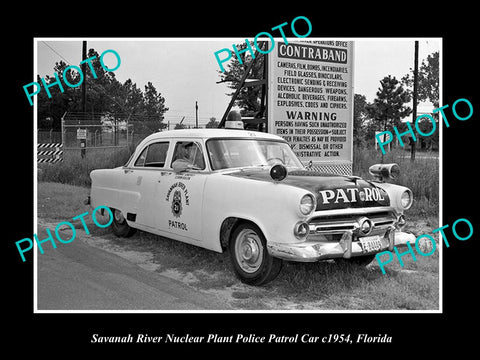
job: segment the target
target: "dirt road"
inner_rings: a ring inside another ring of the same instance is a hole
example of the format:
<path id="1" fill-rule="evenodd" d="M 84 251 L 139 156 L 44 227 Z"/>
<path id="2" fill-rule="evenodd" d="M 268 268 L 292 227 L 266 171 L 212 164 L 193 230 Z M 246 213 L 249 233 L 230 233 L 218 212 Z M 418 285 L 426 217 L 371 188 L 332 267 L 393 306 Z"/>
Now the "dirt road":
<path id="1" fill-rule="evenodd" d="M 208 309 L 219 310 L 227 308 L 225 303 L 214 297 L 207 294 L 201 293 L 174 279 L 141 267 L 126 258 L 92 245 L 101 243 L 101 238 L 86 234 L 83 230 L 77 228 L 75 240 L 67 244 L 58 243 L 56 249 L 51 248 L 50 243 L 44 243 L 44 254 L 38 253 L 38 296 L 37 300 L 38 310 L 201 310 Z M 56 224 L 50 224 L 39 219 L 38 234 L 40 239 L 46 238 L 45 228 L 54 228 Z M 67 232 L 72 230 L 68 228 L 60 231 Z M 69 238 L 66 233 L 64 239 Z"/>

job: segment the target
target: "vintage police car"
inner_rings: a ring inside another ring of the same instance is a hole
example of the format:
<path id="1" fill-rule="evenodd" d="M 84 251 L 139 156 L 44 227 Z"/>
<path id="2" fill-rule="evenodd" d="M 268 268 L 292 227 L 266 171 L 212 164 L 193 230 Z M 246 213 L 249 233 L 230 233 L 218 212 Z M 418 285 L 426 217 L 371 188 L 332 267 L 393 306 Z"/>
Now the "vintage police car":
<path id="1" fill-rule="evenodd" d="M 399 231 L 405 223 L 404 211 L 413 204 L 412 192 L 408 188 L 382 181 L 384 177 L 394 176 L 399 167 L 395 164 L 371 166 L 371 173 L 377 177 L 377 181 L 367 181 L 355 176 L 347 176 L 323 174 L 306 169 L 295 155 L 286 141 L 272 134 L 242 130 L 216 129 L 193 129 L 159 132 L 148 136 L 139 144 L 131 158 L 122 168 L 92 170 L 90 203 L 93 208 L 102 205 L 110 207 L 114 216 L 112 227 L 117 236 L 130 236 L 138 229 L 219 252 L 229 249 L 235 272 L 243 282 L 253 285 L 265 284 L 276 277 L 282 266 L 282 260 L 311 262 L 328 259 L 342 259 L 368 265 L 377 252 L 415 242 L 414 235 Z"/>

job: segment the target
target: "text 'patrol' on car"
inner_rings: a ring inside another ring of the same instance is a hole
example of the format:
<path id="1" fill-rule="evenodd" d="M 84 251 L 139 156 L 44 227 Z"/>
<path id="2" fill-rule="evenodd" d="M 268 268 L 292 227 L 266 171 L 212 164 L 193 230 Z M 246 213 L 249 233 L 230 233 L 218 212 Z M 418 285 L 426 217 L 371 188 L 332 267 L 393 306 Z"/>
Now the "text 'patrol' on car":
<path id="1" fill-rule="evenodd" d="M 412 205 L 413 199 L 411 191 L 405 187 L 381 181 L 367 181 L 355 176 L 347 176 L 323 174 L 305 169 L 285 140 L 273 134 L 230 129 L 192 129 L 160 132 L 150 135 L 141 142 L 125 166 L 112 169 L 99 169 L 91 172 L 92 185 L 89 203 L 94 207 L 101 205 L 110 207 L 114 215 L 112 227 L 116 236 L 132 236 L 135 228 L 219 252 L 229 249 L 235 272 L 243 282 L 253 285 L 261 285 L 276 278 L 282 266 L 282 260 L 306 262 L 341 258 L 366 265 L 373 260 L 376 253 L 415 242 L 415 235 L 399 231 L 405 223 L 404 211 Z M 398 169 L 397 164 L 371 166 L 371 172 L 379 177 L 392 176 Z"/>

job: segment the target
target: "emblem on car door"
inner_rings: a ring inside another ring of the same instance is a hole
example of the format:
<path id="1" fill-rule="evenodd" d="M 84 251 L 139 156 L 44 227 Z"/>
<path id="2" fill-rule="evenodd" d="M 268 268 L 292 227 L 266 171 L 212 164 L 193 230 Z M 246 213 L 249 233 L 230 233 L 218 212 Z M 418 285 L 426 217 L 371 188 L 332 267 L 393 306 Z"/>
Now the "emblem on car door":
<path id="1" fill-rule="evenodd" d="M 182 210 L 181 194 L 180 190 L 175 190 L 173 196 L 172 204 L 171 207 L 173 215 L 178 218 L 179 217 L 181 216 Z"/>

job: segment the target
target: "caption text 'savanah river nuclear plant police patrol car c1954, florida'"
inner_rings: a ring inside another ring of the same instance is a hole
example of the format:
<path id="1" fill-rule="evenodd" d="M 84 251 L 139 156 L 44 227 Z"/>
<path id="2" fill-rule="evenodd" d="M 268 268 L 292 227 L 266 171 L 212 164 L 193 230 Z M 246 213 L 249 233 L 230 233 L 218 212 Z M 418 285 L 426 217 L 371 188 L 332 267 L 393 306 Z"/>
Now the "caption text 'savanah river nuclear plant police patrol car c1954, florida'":
<path id="1" fill-rule="evenodd" d="M 229 251 L 235 273 L 243 282 L 253 285 L 261 285 L 273 280 L 280 271 L 283 261 L 312 262 L 329 259 L 344 259 L 361 264 L 367 264 L 373 260 L 376 253 L 415 242 L 415 236 L 400 230 L 405 224 L 404 211 L 412 205 L 413 199 L 412 193 L 408 188 L 383 181 L 383 178 L 394 177 L 398 170 L 397 164 L 373 165 L 369 171 L 377 180 L 367 181 L 358 177 L 320 173 L 305 168 L 285 140 L 273 134 L 231 129 L 192 129 L 157 132 L 145 138 L 125 165 L 114 169 L 98 169 L 91 172 L 92 186 L 88 202 L 93 208 L 102 205 L 112 208 L 113 218 L 112 227 L 116 236 L 130 236 L 138 229 L 219 252 Z"/>

